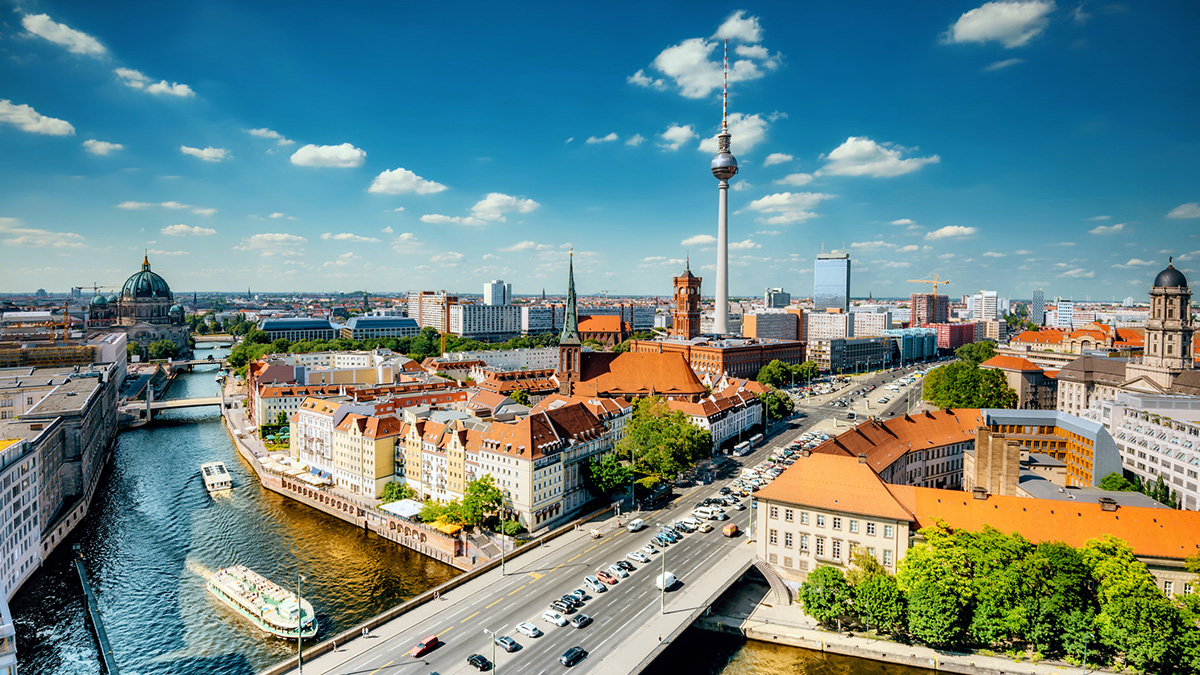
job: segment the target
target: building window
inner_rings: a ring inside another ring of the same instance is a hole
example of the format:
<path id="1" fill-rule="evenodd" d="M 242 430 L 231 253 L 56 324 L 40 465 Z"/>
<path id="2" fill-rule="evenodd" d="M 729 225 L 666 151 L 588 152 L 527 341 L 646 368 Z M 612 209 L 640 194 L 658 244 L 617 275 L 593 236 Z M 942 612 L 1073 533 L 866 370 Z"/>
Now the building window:
<path id="1" fill-rule="evenodd" d="M 817 527 L 825 527 L 825 516 L 822 514 L 817 514 L 816 519 L 816 523 Z"/>
<path id="2" fill-rule="evenodd" d="M 884 525 L 884 538 L 893 538 L 894 534 L 894 526 L 890 525 Z"/>
<path id="3" fill-rule="evenodd" d="M 774 545 L 778 543 L 777 530 L 773 529 L 769 529 L 769 544 Z"/>
<path id="4" fill-rule="evenodd" d="M 789 532 L 784 532 L 784 548 L 792 548 L 793 544 L 793 533 Z"/>
<path id="5" fill-rule="evenodd" d="M 778 507 L 774 506 L 770 506 L 769 511 L 769 518 L 774 519 L 778 519 Z"/>
<path id="6" fill-rule="evenodd" d="M 807 512 L 801 512 L 800 516 L 800 520 L 801 524 L 805 525 L 809 525 L 809 518 Z"/>
<path id="7" fill-rule="evenodd" d="M 892 566 L 892 550 L 883 550 L 883 564 L 886 566 Z"/>
<path id="8" fill-rule="evenodd" d="M 867 547 L 867 550 L 866 548 L 867 553 L 870 557 L 875 558 L 876 556 L 875 548 L 873 547 Z"/>
<path id="9" fill-rule="evenodd" d="M 859 529 L 858 522 L 857 520 L 849 520 L 849 533 L 858 533 Z"/>
<path id="10" fill-rule="evenodd" d="M 836 530 L 841 530 L 841 517 L 832 517 L 832 528 Z"/>
<path id="11" fill-rule="evenodd" d="M 1173 581 L 1164 581 L 1163 591 L 1165 595 L 1169 597 L 1173 595 Z"/>
<path id="12" fill-rule="evenodd" d="M 875 523 L 871 522 L 866 522 L 866 534 L 873 537 L 876 533 L 876 528 Z"/>
<path id="13" fill-rule="evenodd" d="M 785 509 L 784 513 L 786 522 L 793 522 L 794 513 L 792 509 Z"/>
<path id="14" fill-rule="evenodd" d="M 773 553 L 769 553 L 769 563 L 772 564 L 777 564 L 778 558 L 777 554 Z"/>
<path id="15" fill-rule="evenodd" d="M 832 541 L 832 557 L 836 560 L 841 560 L 841 541 L 836 539 Z"/>
<path id="16" fill-rule="evenodd" d="M 784 563 L 783 562 L 784 567 L 792 567 L 793 565 L 793 559 L 788 556 L 783 557 Z"/>
<path id="17" fill-rule="evenodd" d="M 824 537 L 815 537 L 815 552 L 817 556 L 822 557 L 824 556 Z"/>
<path id="18" fill-rule="evenodd" d="M 807 551 L 809 547 L 808 544 L 808 535 L 802 533 L 800 536 L 800 547 L 799 545 L 800 550 Z"/>

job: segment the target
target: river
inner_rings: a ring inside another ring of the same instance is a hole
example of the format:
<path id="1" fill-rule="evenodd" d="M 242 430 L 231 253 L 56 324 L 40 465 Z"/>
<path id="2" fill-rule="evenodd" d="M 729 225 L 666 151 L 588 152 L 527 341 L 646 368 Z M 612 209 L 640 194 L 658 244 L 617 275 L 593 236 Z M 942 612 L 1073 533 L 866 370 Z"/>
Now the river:
<path id="1" fill-rule="evenodd" d="M 453 568 L 379 538 L 349 524 L 263 489 L 247 464 L 236 453 L 216 406 L 163 412 L 154 425 L 120 433 L 110 468 L 104 477 L 87 519 L 11 601 L 21 673 L 29 675 L 101 675 L 95 641 L 85 622 L 80 584 L 71 561 L 71 544 L 79 542 L 122 674 L 249 675 L 293 653 L 296 644 L 266 635 L 214 599 L 205 589 L 205 573 L 229 564 L 243 563 L 282 585 L 293 585 L 299 568 L 307 579 L 301 592 L 315 607 L 322 636 L 347 628 L 458 574 Z M 174 381 L 166 398 L 216 396 L 215 367 L 200 367 Z M 209 497 L 198 474 L 200 463 L 222 460 L 235 478 L 232 493 Z M 227 350 L 196 350 L 197 358 L 225 356 Z"/>

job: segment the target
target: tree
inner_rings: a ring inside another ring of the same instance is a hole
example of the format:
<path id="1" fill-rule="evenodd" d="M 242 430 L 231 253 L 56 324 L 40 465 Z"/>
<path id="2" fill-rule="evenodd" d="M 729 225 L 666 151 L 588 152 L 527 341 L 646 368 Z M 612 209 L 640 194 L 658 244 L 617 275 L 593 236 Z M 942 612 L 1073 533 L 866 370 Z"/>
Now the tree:
<path id="1" fill-rule="evenodd" d="M 1099 486 L 1102 490 L 1109 491 L 1136 491 L 1135 485 L 1131 482 L 1121 473 L 1117 472 L 1113 472 L 1104 477 Z"/>
<path id="2" fill-rule="evenodd" d="M 135 357 L 139 357 L 143 356 L 143 352 L 141 346 L 134 342 L 127 342 L 127 357 L 130 361 Z"/>
<path id="3" fill-rule="evenodd" d="M 904 596 L 900 591 L 895 578 L 885 574 L 872 574 L 853 586 L 854 606 L 860 621 L 867 622 L 878 631 L 896 634 L 904 630 L 906 619 L 906 610 Z"/>
<path id="4" fill-rule="evenodd" d="M 496 484 L 492 474 L 484 474 L 482 477 L 468 482 L 465 488 L 463 497 L 461 501 L 462 524 L 475 526 L 480 524 L 490 515 L 498 512 L 503 503 L 503 494 Z"/>
<path id="5" fill-rule="evenodd" d="M 631 480 L 631 469 L 619 460 L 616 452 L 609 452 L 598 458 L 594 457 L 583 466 L 583 477 L 584 483 L 595 497 L 605 497 L 630 484 Z"/>
<path id="6" fill-rule="evenodd" d="M 955 356 L 962 361 L 977 365 L 982 364 L 996 355 L 995 343 L 988 341 L 981 341 L 963 345 L 955 350 Z"/>
<path id="7" fill-rule="evenodd" d="M 806 581 L 801 584 L 798 595 L 805 613 L 823 625 L 831 625 L 849 612 L 853 599 L 853 593 L 842 572 L 838 569 L 825 565 L 819 565 L 809 574 Z"/>
<path id="8" fill-rule="evenodd" d="M 794 409 L 794 402 L 792 398 L 785 393 L 775 389 L 773 389 L 758 395 L 757 399 L 762 402 L 766 411 L 768 419 L 775 420 L 783 419 L 791 414 Z"/>
<path id="9" fill-rule="evenodd" d="M 289 418 L 288 414 L 284 411 L 280 411 L 277 415 L 275 420 L 275 424 L 281 426 L 287 426 L 289 423 Z"/>
<path id="10" fill-rule="evenodd" d="M 1022 584 L 1022 603 L 1028 626 L 1028 640 L 1042 651 L 1057 652 L 1063 649 L 1069 628 L 1068 621 L 1072 611 L 1086 612 L 1089 617 L 1094 615 L 1095 602 L 1089 588 L 1090 579 L 1087 568 L 1078 550 L 1060 542 L 1046 542 L 1037 545 L 1033 552 L 1018 564 L 1018 571 Z"/>
<path id="11" fill-rule="evenodd" d="M 398 481 L 390 481 L 385 484 L 380 497 L 381 503 L 389 503 L 406 499 L 412 499 L 416 496 L 414 490 L 406 484 Z"/>
<path id="12" fill-rule="evenodd" d="M 926 527 L 920 531 L 927 541 L 910 548 L 899 567 L 897 581 L 907 600 L 908 631 L 916 638 L 930 645 L 941 647 L 954 646 L 963 643 L 971 617 L 968 610 L 971 599 L 971 566 L 963 549 L 956 545 L 952 534 L 942 527 Z"/>
<path id="13" fill-rule="evenodd" d="M 515 390 L 508 395 L 515 403 L 526 406 L 530 406 L 530 401 L 528 393 L 522 390 Z"/>
<path id="14" fill-rule="evenodd" d="M 965 361 L 957 361 L 933 370 L 928 373 L 923 384 L 923 399 L 942 408 L 1015 408 L 1017 401 L 1016 392 L 1009 387 L 1003 372 L 993 368 L 981 368 L 976 364 Z"/>
<path id="15" fill-rule="evenodd" d="M 852 586 L 857 586 L 870 577 L 878 575 L 887 575 L 887 571 L 875 556 L 860 548 L 850 559 L 848 568 L 845 574 L 848 583 Z"/>
<path id="16" fill-rule="evenodd" d="M 789 366 L 777 359 L 771 361 L 760 369 L 755 379 L 760 383 L 768 386 L 777 388 L 785 386 L 791 381 L 792 374 Z"/>
<path id="17" fill-rule="evenodd" d="M 634 402 L 634 412 L 626 427 L 627 435 L 617 446 L 618 457 L 634 457 L 634 467 L 641 472 L 667 478 L 673 477 L 692 466 L 711 451 L 712 439 L 710 432 L 696 427 L 682 411 L 671 411 L 665 400 L 659 397 L 647 397 Z"/>
<path id="18" fill-rule="evenodd" d="M 205 335 L 211 332 L 208 324 L 203 322 L 199 322 L 194 328 L 195 332 L 201 335 Z"/>
<path id="19" fill-rule="evenodd" d="M 796 382 L 806 382 L 812 379 L 818 378 L 820 373 L 818 364 L 811 360 L 808 360 L 798 365 L 792 367 L 793 374 Z"/>
<path id="20" fill-rule="evenodd" d="M 170 340 L 163 339 L 151 342 L 148 349 L 149 357 L 152 360 L 168 359 L 177 355 L 179 351 L 178 345 Z"/>

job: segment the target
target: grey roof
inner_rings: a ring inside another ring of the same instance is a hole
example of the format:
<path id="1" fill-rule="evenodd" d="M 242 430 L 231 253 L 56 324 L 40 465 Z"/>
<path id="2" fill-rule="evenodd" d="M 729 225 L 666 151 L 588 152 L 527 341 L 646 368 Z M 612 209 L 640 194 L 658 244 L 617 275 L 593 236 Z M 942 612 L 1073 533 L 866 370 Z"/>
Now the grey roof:
<path id="1" fill-rule="evenodd" d="M 386 316 L 356 316 L 350 318 L 344 326 L 352 330 L 359 328 L 410 328 L 419 330 L 419 326 L 415 319 L 408 317 Z"/>
<path id="2" fill-rule="evenodd" d="M 1062 487 L 1030 470 L 1022 469 L 1019 480 L 1019 487 L 1034 498 L 1089 503 L 1098 503 L 1100 499 L 1105 497 L 1113 499 L 1119 506 L 1127 506 L 1153 508 L 1169 508 L 1140 492 L 1131 492 L 1107 491 L 1095 488 Z"/>
<path id="3" fill-rule="evenodd" d="M 988 424 L 1022 425 L 1031 426 L 1057 426 L 1090 439 L 1096 439 L 1104 430 L 1103 426 L 1097 422 L 1054 410 L 981 409 L 981 412 Z"/>
<path id="4" fill-rule="evenodd" d="M 1085 356 L 1074 360 L 1064 366 L 1060 369 L 1056 379 L 1074 382 L 1099 382 L 1105 384 L 1118 385 L 1127 381 L 1126 373 L 1127 359 Z"/>
<path id="5" fill-rule="evenodd" d="M 337 327 L 329 321 L 324 319 L 318 319 L 306 317 L 301 317 L 297 318 L 288 318 L 266 319 L 263 321 L 260 327 L 262 331 L 283 330 L 320 329 L 334 330 Z"/>

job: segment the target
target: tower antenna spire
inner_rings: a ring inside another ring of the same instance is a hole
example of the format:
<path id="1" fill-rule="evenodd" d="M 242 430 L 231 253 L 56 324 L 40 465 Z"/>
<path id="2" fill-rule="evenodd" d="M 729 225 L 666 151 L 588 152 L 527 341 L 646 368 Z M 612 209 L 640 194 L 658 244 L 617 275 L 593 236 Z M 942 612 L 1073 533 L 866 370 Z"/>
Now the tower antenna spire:
<path id="1" fill-rule="evenodd" d="M 727 97 L 728 69 L 728 39 L 724 39 L 723 71 L 723 109 L 722 130 L 727 131 Z"/>

